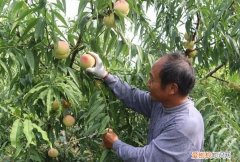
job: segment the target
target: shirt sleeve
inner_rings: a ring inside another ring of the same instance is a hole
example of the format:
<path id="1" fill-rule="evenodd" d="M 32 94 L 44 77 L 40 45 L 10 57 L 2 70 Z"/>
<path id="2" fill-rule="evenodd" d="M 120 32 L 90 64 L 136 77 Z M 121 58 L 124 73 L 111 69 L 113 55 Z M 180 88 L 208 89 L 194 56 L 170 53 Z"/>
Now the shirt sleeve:
<path id="1" fill-rule="evenodd" d="M 140 90 L 131 86 L 125 82 L 122 81 L 117 77 L 110 74 L 109 73 L 105 80 L 105 82 L 111 89 L 118 98 L 125 103 L 128 107 L 141 114 L 149 118 L 151 114 L 151 108 L 153 103 L 151 98 L 149 94 L 149 92 Z"/>
<path id="2" fill-rule="evenodd" d="M 161 162 L 176 162 L 197 161 L 201 161 L 196 159 L 191 159 L 192 152 L 195 151 L 192 142 L 185 136 L 180 132 L 174 129 L 170 128 L 162 133 L 156 138 L 152 140 L 149 144 L 143 147 L 134 147 L 125 143 L 120 140 L 117 140 L 113 145 L 113 149 L 119 157 L 123 160 L 127 162 L 156 162 L 154 161 Z"/>

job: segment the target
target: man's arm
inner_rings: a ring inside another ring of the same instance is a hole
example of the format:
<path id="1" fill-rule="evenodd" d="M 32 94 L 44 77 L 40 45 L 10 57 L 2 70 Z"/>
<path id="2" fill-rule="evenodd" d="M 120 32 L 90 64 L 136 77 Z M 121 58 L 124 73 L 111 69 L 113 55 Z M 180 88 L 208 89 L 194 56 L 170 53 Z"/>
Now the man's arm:
<path id="1" fill-rule="evenodd" d="M 120 140 L 116 140 L 113 144 L 113 149 L 120 158 L 125 161 L 130 162 L 137 162 L 135 161 L 142 162 L 179 162 L 194 161 L 198 161 L 195 159 L 191 159 L 191 155 L 193 151 L 198 151 L 200 150 L 195 150 L 194 146 L 189 138 L 188 138 L 178 131 L 173 128 L 170 128 L 162 133 L 156 138 L 152 140 L 149 144 L 143 147 L 134 147 L 125 143 Z"/>
<path id="2" fill-rule="evenodd" d="M 149 118 L 151 114 L 151 108 L 153 104 L 153 102 L 148 92 L 140 90 L 136 88 L 131 87 L 130 85 L 125 82 L 122 81 L 117 77 L 110 74 L 108 74 L 106 78 L 104 80 L 107 84 L 112 90 L 117 97 L 125 103 L 128 107 L 141 114 Z"/>
<path id="3" fill-rule="evenodd" d="M 131 108 L 135 111 L 142 114 L 147 117 L 150 117 L 151 113 L 152 102 L 150 96 L 147 92 L 143 91 L 138 90 L 140 89 L 133 88 L 126 83 L 125 83 L 121 81 L 116 77 L 112 75 L 108 74 L 103 65 L 101 58 L 97 54 L 93 52 L 89 52 L 89 54 L 93 56 L 95 58 L 96 64 L 94 67 L 88 68 L 85 70 L 93 74 L 98 78 L 103 79 L 113 91 L 119 99 L 121 99 L 127 106 Z"/>

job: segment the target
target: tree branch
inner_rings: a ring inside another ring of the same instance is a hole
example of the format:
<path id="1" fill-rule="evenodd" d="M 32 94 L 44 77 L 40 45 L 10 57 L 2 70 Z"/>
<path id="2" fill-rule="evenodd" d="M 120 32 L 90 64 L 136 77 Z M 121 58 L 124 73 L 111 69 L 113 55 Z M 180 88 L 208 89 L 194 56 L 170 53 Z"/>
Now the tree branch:
<path id="1" fill-rule="evenodd" d="M 78 49 L 80 45 L 82 38 L 81 34 L 79 34 L 77 42 L 75 46 L 74 46 L 72 51 L 71 52 L 71 57 L 70 66 L 69 64 L 70 68 L 72 68 L 73 64 L 74 61 L 77 54 L 79 50 Z"/>
<path id="2" fill-rule="evenodd" d="M 220 81 L 227 83 L 230 83 L 227 81 L 222 79 L 211 75 L 210 77 L 214 78 Z"/>
<path id="3" fill-rule="evenodd" d="M 209 77 L 210 76 L 211 76 L 226 64 L 223 63 L 219 65 L 217 67 L 211 71 L 204 77 L 205 79 Z"/>
<path id="4" fill-rule="evenodd" d="M 192 37 L 192 41 L 194 41 L 196 38 L 197 32 L 200 24 L 201 18 L 199 13 L 197 11 L 197 21 L 195 31 Z"/>
<path id="5" fill-rule="evenodd" d="M 84 49 L 85 47 L 86 49 L 86 46 L 82 46 L 78 48 L 72 53 L 72 55 L 70 64 L 70 68 L 72 68 L 75 58 L 78 52 Z"/>

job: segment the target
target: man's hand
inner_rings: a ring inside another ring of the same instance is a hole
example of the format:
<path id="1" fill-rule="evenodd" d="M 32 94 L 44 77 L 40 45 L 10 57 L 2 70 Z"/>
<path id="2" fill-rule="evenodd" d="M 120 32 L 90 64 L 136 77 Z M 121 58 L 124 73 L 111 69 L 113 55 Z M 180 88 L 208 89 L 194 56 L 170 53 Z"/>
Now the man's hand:
<path id="1" fill-rule="evenodd" d="M 98 54 L 97 54 L 93 52 L 89 52 L 87 53 L 91 55 L 95 58 L 96 64 L 95 66 L 91 68 L 87 68 L 86 71 L 87 71 L 94 74 L 94 75 L 100 79 L 103 79 L 108 73 L 105 69 L 103 65 L 102 61 Z"/>
<path id="2" fill-rule="evenodd" d="M 118 140 L 118 136 L 114 133 L 112 129 L 107 128 L 106 131 L 106 132 L 103 136 L 103 146 L 104 144 L 105 148 L 110 149 L 112 149 L 113 145 L 114 142 Z"/>

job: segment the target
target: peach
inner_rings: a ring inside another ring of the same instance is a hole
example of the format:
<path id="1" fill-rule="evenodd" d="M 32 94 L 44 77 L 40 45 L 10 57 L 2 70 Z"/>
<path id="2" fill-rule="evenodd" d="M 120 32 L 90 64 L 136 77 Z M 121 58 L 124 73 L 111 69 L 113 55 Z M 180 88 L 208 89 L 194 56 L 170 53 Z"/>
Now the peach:
<path id="1" fill-rule="evenodd" d="M 61 40 L 54 44 L 54 56 L 59 59 L 64 59 L 68 57 L 70 53 L 70 48 L 68 43 L 64 41 Z"/>
<path id="2" fill-rule="evenodd" d="M 57 149 L 53 148 L 50 148 L 48 151 L 48 156 L 53 158 L 57 157 L 59 153 Z"/>
<path id="3" fill-rule="evenodd" d="M 52 104 L 52 109 L 54 110 L 58 110 L 59 108 L 59 101 L 58 100 L 54 100 Z"/>
<path id="4" fill-rule="evenodd" d="M 129 5 L 127 1 L 123 0 L 119 0 L 115 2 L 114 5 L 114 10 L 119 13 L 123 15 L 123 16 L 127 16 L 129 12 Z"/>
<path id="5" fill-rule="evenodd" d="M 63 124 L 68 127 L 69 127 L 73 126 L 75 122 L 75 118 L 74 117 L 70 115 L 66 115 L 63 119 Z"/>
<path id="6" fill-rule="evenodd" d="M 187 49 L 193 50 L 192 49 L 194 48 L 195 42 L 196 41 L 185 41 L 187 42 L 183 42 L 184 47 Z"/>
<path id="7" fill-rule="evenodd" d="M 94 66 L 96 61 L 95 62 L 95 58 L 91 55 L 89 54 L 84 54 L 80 56 L 80 64 L 83 68 L 87 68 L 92 67 Z"/>
<path id="8" fill-rule="evenodd" d="M 195 57 L 197 54 L 197 50 L 192 50 L 194 51 L 191 51 L 189 55 L 191 59 L 192 58 Z"/>
<path id="9" fill-rule="evenodd" d="M 69 100 L 62 99 L 62 104 L 63 108 L 70 108 L 71 106 L 71 104 Z"/>
<path id="10" fill-rule="evenodd" d="M 103 19 L 103 22 L 106 26 L 112 28 L 110 27 L 115 27 L 115 20 L 114 15 L 112 12 L 110 15 L 106 15 Z"/>

